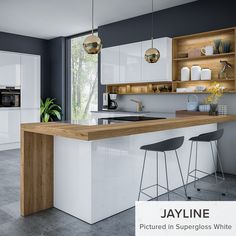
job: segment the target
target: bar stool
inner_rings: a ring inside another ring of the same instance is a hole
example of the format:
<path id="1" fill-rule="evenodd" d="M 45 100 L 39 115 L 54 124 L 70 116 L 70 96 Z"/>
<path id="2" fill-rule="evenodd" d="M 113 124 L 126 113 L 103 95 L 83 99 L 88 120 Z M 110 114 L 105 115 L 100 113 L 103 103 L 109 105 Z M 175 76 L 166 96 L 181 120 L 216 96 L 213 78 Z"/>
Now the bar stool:
<path id="1" fill-rule="evenodd" d="M 141 193 L 152 199 L 153 199 L 153 197 L 143 191 L 156 186 L 156 191 L 157 199 L 158 201 L 158 187 L 160 187 L 168 192 L 168 200 L 170 200 L 170 192 L 172 192 L 182 197 L 185 197 L 177 193 L 173 190 L 170 190 L 169 187 L 168 175 L 167 160 L 166 152 L 169 151 L 175 151 L 175 155 L 177 160 L 179 170 L 185 193 L 185 196 L 187 199 L 187 194 L 183 176 L 181 168 L 177 151 L 183 144 L 184 140 L 184 137 L 176 137 L 178 138 L 174 138 L 155 143 L 147 145 L 141 146 L 140 148 L 141 150 L 145 150 L 144 159 L 142 169 L 140 185 L 138 199 L 139 202 Z M 147 153 L 148 151 L 152 151 L 156 152 L 156 180 L 157 184 L 152 185 L 144 188 L 142 188 L 143 178 Z M 164 153 L 165 168 L 166 182 L 166 187 L 162 186 L 158 184 L 158 154 L 160 152 Z"/>
<path id="2" fill-rule="evenodd" d="M 218 179 L 222 179 L 222 182 L 225 181 L 225 178 L 222 166 L 222 164 L 218 149 L 217 142 L 223 135 L 224 131 L 225 130 L 221 129 L 213 132 L 205 133 L 204 133 L 198 136 L 193 137 L 189 139 L 191 141 L 190 158 L 189 157 L 188 171 L 186 184 L 187 185 L 188 185 L 189 177 L 195 178 L 194 179 L 194 188 L 198 191 L 202 190 L 201 189 L 196 187 L 196 181 L 200 179 L 197 175 L 197 173 L 200 173 L 208 175 L 213 175 L 204 171 L 200 170 L 197 169 L 198 161 L 198 143 L 201 142 L 206 142 L 210 144 L 210 145 L 214 167 L 215 170 L 214 173 L 216 184 L 219 184 Z M 195 161 L 194 165 L 195 165 L 194 169 L 190 171 L 191 162 L 192 156 L 193 144 L 196 143 L 196 150 Z M 221 176 L 217 175 L 217 159 L 218 161 L 221 173 Z M 216 149 L 216 160 L 215 158 L 213 148 L 213 144 L 215 145 Z M 224 193 L 220 193 L 224 196 L 226 194 Z M 186 186 L 186 187 L 187 190 L 187 186 Z M 211 190 L 206 190 L 209 191 Z"/>

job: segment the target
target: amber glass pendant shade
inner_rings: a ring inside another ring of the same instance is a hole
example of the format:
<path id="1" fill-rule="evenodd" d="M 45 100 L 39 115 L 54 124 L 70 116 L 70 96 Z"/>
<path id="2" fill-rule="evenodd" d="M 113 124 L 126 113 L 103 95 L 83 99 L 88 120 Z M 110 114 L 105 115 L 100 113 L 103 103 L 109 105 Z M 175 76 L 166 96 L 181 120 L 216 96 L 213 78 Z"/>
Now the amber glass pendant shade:
<path id="1" fill-rule="evenodd" d="M 85 50 L 88 54 L 98 54 L 101 50 L 102 46 L 102 42 L 100 38 L 99 37 L 92 34 L 87 37 L 86 38 L 84 41 L 83 46 Z"/>
<path id="2" fill-rule="evenodd" d="M 150 49 L 146 50 L 145 55 L 145 60 L 149 63 L 155 63 L 159 60 L 160 56 L 160 53 L 158 49 L 154 48 L 148 48 Z"/>
<path id="3" fill-rule="evenodd" d="M 102 42 L 100 38 L 97 36 L 95 36 L 93 30 L 94 32 L 94 0 L 92 0 L 92 34 L 85 38 L 83 45 L 85 51 L 89 54 L 98 54 L 101 50 L 102 46 Z"/>
<path id="4" fill-rule="evenodd" d="M 155 63 L 159 60 L 160 56 L 160 51 L 158 49 L 154 48 L 153 43 L 153 39 L 154 31 L 153 33 L 154 25 L 154 15 L 153 8 L 154 10 L 153 4 L 153 0 L 152 1 L 152 31 L 151 36 L 152 34 L 151 43 L 151 48 L 147 49 L 145 53 L 145 60 L 149 63 Z"/>

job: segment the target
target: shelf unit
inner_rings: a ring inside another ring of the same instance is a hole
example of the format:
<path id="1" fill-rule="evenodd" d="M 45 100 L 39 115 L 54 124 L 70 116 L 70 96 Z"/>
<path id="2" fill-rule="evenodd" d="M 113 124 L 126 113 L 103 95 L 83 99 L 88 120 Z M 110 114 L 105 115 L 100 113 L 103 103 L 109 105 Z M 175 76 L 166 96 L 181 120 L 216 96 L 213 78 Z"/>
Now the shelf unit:
<path id="1" fill-rule="evenodd" d="M 235 67 L 236 63 L 236 55 L 235 51 L 236 47 L 236 28 L 229 28 L 225 29 L 207 32 L 184 36 L 173 38 L 172 45 L 173 50 L 172 55 L 172 81 L 168 82 L 152 82 L 132 84 L 127 84 L 107 85 L 107 92 L 111 92 L 119 94 L 194 94 L 192 93 L 201 94 L 207 94 L 207 91 L 203 92 L 199 92 L 195 91 L 191 92 L 176 92 L 176 88 L 194 88 L 197 86 L 204 86 L 207 88 L 215 81 L 219 83 L 220 85 L 225 87 L 224 93 L 236 93 L 236 71 Z M 180 54 L 186 54 L 192 49 L 200 49 L 208 45 L 213 45 L 215 39 L 220 39 L 223 41 L 227 41 L 231 42 L 231 51 L 228 53 L 214 54 L 210 56 L 202 56 L 193 58 L 185 57 L 179 57 Z M 204 80 L 194 81 L 180 81 L 180 74 L 181 68 L 186 66 L 190 68 L 194 65 L 198 65 L 202 68 L 207 68 L 211 69 L 212 73 L 212 79 L 203 81 Z M 218 79 L 218 74 L 222 67 L 220 60 L 227 60 L 233 66 L 232 69 L 228 71 L 228 79 Z"/>

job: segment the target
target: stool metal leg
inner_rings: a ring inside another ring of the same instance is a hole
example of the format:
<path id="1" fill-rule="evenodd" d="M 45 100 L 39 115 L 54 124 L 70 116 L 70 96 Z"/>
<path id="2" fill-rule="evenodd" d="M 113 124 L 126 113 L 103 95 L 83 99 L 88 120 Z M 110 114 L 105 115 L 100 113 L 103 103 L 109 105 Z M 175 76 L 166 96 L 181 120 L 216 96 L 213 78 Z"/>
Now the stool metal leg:
<path id="1" fill-rule="evenodd" d="M 196 142 L 196 150 L 195 163 L 195 177 L 194 184 L 194 188 L 196 188 L 197 174 L 197 168 L 198 154 L 198 142 Z"/>
<path id="2" fill-rule="evenodd" d="M 177 160 L 179 169 L 182 181 L 185 193 L 186 198 L 188 198 L 187 195 L 186 186 L 185 185 L 183 176 L 180 164 L 178 154 L 176 150 L 175 149 L 175 153 Z"/>
<path id="3" fill-rule="evenodd" d="M 223 169 L 221 160 L 219 152 L 219 147 L 218 149 L 217 141 L 215 141 L 215 144 L 217 152 L 217 156 L 220 168 L 222 175 L 223 180 L 225 180 L 224 172 Z"/>
<path id="4" fill-rule="evenodd" d="M 211 150 L 212 154 L 212 158 L 215 170 L 214 174 L 215 174 L 216 183 L 218 183 L 217 172 L 217 167 L 215 158 L 213 149 L 212 142 L 210 142 Z"/>
<path id="5" fill-rule="evenodd" d="M 156 152 L 156 172 L 157 184 L 156 195 L 157 195 L 156 199 L 158 200 L 158 152 Z"/>
<path id="6" fill-rule="evenodd" d="M 139 191 L 138 200 L 139 202 L 140 198 L 140 197 L 142 189 L 143 176 L 144 172 L 145 165 L 147 153 L 147 151 L 145 151 L 144 159 L 143 164 L 141 178 Z"/>
<path id="7" fill-rule="evenodd" d="M 190 155 L 189 159 L 188 170 L 186 184 L 186 190 L 187 188 L 189 178 L 190 170 L 191 162 L 192 154 L 193 144 L 193 140 L 191 143 Z"/>
<path id="8" fill-rule="evenodd" d="M 168 202 L 170 200 L 169 189 L 168 175 L 167 165 L 166 154 L 164 151 L 165 166 L 166 178 L 167 189 L 168 195 Z"/>

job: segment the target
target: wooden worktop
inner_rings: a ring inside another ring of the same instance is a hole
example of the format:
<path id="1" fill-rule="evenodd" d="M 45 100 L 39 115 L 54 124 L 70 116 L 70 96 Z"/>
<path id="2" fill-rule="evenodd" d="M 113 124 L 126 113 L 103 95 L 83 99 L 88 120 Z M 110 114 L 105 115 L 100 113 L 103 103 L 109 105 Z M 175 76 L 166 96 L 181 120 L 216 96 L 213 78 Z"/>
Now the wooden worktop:
<path id="1" fill-rule="evenodd" d="M 203 116 L 182 116 L 174 118 L 147 121 L 133 122 L 121 123 L 105 125 L 82 125 L 63 123 L 45 123 L 23 124 L 21 126 L 22 131 L 48 135 L 55 136 L 59 136 L 78 139 L 87 141 L 108 138 L 123 136 L 131 135 L 150 132 L 167 130 L 186 127 L 215 123 L 227 122 L 232 121 L 236 121 L 236 115 L 218 116 L 211 116 L 205 115 Z"/>

